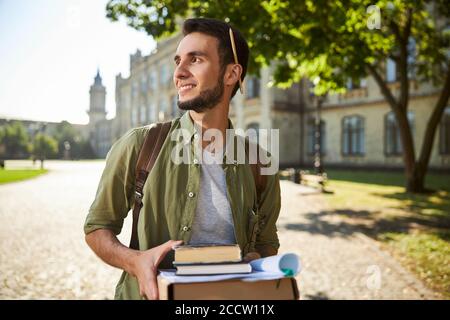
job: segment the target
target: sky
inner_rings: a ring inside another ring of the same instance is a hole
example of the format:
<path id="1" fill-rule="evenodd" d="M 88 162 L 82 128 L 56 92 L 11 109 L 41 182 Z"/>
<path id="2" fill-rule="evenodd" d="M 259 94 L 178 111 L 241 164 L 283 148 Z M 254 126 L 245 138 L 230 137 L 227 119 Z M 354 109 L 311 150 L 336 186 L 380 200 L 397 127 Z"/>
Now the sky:
<path id="1" fill-rule="evenodd" d="M 112 22 L 106 18 L 106 0 L 0 0 L 0 118 L 34 120 L 59 122 L 63 120 L 79 124 L 88 124 L 89 89 L 93 82 L 98 68 L 107 92 L 106 101 L 107 119 L 115 117 L 115 77 L 119 72 L 125 77 L 129 77 L 129 55 L 140 49 L 145 56 L 156 46 L 154 40 L 144 32 L 134 30 L 123 21 Z"/>

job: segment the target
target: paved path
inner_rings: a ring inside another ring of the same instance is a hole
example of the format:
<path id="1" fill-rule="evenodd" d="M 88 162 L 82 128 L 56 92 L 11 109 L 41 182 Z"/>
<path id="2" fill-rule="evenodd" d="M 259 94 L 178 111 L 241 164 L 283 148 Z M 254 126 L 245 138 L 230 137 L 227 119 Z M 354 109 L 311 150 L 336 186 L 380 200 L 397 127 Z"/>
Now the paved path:
<path id="1" fill-rule="evenodd" d="M 0 186 L 0 298 L 49 299 L 112 299 L 115 285 L 120 276 L 120 270 L 108 266 L 100 261 L 90 250 L 84 242 L 83 226 L 85 217 L 95 195 L 97 184 L 104 166 L 104 161 L 82 162 L 50 161 L 45 165 L 51 169 L 49 173 L 34 179 Z M 129 235 L 122 235 L 122 240 L 128 239 Z"/>
<path id="2" fill-rule="evenodd" d="M 89 249 L 85 243 L 82 228 L 87 211 L 94 197 L 98 181 L 104 165 L 103 161 L 83 162 L 48 161 L 47 166 L 52 170 L 48 174 L 26 181 L 0 185 L 0 299 L 10 298 L 15 299 L 113 299 L 114 288 L 121 272 L 101 262 Z M 434 298 L 433 293 L 423 287 L 420 282 L 398 265 L 393 258 L 378 249 L 375 242 L 357 233 L 340 230 L 338 222 L 332 217 L 322 214 L 324 207 L 319 194 L 299 195 L 304 189 L 290 182 L 282 181 L 282 210 L 279 221 L 279 230 L 282 252 L 297 252 L 302 257 L 303 271 L 298 278 L 302 299 L 389 299 Z M 119 236 L 122 242 L 128 243 L 129 231 Z M 125 229 L 130 231 L 130 222 L 127 218 Z M 12 163 L 20 166 L 32 162 Z"/>
<path id="3" fill-rule="evenodd" d="M 329 213 L 323 200 L 323 195 L 317 194 L 311 194 L 303 187 L 288 181 L 281 181 L 282 197 L 282 208 L 278 223 L 278 227 L 281 246 L 281 252 L 295 252 L 300 256 L 303 266 L 303 270 L 297 278 L 302 299 L 435 299 L 440 297 L 428 289 L 414 276 L 408 272 L 392 257 L 385 251 L 380 249 L 377 242 L 343 224 L 338 216 Z"/>

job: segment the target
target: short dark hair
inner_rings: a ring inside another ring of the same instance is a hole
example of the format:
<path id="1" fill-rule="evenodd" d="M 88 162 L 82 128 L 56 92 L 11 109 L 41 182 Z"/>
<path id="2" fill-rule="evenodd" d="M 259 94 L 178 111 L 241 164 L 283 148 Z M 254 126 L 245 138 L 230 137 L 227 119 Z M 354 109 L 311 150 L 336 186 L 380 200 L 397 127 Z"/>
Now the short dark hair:
<path id="1" fill-rule="evenodd" d="M 221 66 L 221 70 L 224 70 L 227 65 L 234 62 L 234 58 L 229 33 L 229 28 L 232 28 L 237 54 L 238 62 L 242 67 L 241 81 L 243 81 L 246 74 L 249 55 L 249 48 L 247 42 L 240 32 L 240 31 L 229 24 L 219 20 L 208 18 L 192 18 L 184 21 L 182 32 L 184 36 L 194 32 L 200 32 L 215 37 L 218 41 L 218 52 Z M 233 97 L 239 88 L 239 82 L 237 82 L 233 90 L 231 97 Z"/>

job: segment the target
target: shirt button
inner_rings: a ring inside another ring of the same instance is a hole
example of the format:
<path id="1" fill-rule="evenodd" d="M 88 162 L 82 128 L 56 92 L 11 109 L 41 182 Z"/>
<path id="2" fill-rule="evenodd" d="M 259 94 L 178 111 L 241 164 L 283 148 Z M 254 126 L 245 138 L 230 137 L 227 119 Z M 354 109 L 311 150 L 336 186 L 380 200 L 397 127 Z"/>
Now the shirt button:
<path id="1" fill-rule="evenodd" d="M 196 132 L 194 135 L 194 139 L 198 139 L 198 134 Z"/>
<path id="2" fill-rule="evenodd" d="M 194 197 L 194 193 L 193 192 L 189 192 L 188 195 L 190 198 Z"/>
<path id="3" fill-rule="evenodd" d="M 196 159 L 194 159 L 193 162 L 194 164 L 198 164 L 198 160 Z"/>
<path id="4" fill-rule="evenodd" d="M 188 232 L 190 228 L 187 226 L 185 226 L 181 229 L 186 232 L 187 230 Z"/>

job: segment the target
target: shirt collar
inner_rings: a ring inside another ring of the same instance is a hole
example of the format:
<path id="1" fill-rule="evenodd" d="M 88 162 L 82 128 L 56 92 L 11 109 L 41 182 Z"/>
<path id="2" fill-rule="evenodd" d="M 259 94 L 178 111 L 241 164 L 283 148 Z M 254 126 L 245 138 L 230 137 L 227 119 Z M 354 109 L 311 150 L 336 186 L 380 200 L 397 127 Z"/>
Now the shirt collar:
<path id="1" fill-rule="evenodd" d="M 191 143 L 195 134 L 198 133 L 197 129 L 190 115 L 188 110 L 180 117 L 180 126 L 183 138 L 182 139 L 184 144 L 188 144 Z M 234 150 L 232 159 L 227 160 L 227 152 L 224 152 L 223 157 L 223 167 L 231 164 L 236 166 L 237 162 L 237 144 L 242 143 L 241 138 L 239 140 L 235 133 L 233 136 L 234 142 Z M 235 129 L 232 122 L 228 117 L 228 129 Z M 226 144 L 228 145 L 228 141 Z"/>
<path id="2" fill-rule="evenodd" d="M 191 142 L 194 135 L 195 134 L 199 132 L 189 114 L 189 111 L 187 111 L 181 116 L 180 121 L 180 128 L 185 130 L 183 130 L 184 139 L 185 143 Z M 228 117 L 228 129 L 234 129 L 234 127 L 232 122 Z"/>

